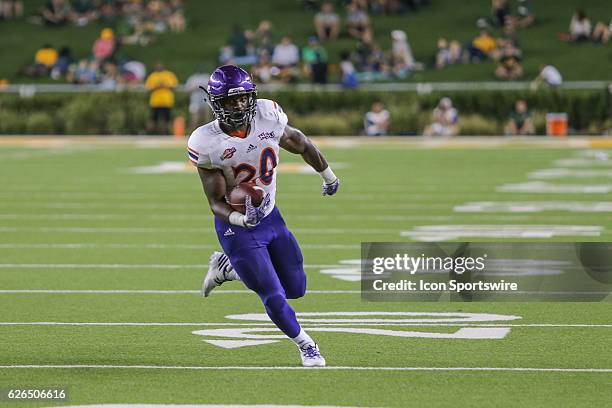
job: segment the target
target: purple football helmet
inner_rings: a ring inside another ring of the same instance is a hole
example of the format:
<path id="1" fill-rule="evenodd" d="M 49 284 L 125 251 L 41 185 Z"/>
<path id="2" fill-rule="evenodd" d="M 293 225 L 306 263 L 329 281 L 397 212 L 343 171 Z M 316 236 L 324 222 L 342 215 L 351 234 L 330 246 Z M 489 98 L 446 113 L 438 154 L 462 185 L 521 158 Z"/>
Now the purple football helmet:
<path id="1" fill-rule="evenodd" d="M 232 129 L 237 129 L 247 125 L 252 121 L 255 115 L 257 99 L 256 87 L 252 80 L 250 75 L 243 69 L 233 65 L 225 65 L 216 69 L 210 77 L 207 87 L 210 103 L 215 116 L 220 122 Z M 229 109 L 224 105 L 224 100 L 229 97 L 237 96 L 238 95 L 247 95 L 249 99 L 247 107 L 239 110 Z"/>

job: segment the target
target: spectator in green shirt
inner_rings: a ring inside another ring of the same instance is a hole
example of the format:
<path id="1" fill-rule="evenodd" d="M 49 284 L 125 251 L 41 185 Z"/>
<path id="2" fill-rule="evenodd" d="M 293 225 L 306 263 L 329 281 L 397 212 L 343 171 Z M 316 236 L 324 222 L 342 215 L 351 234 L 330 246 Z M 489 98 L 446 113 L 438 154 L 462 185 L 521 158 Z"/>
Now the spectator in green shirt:
<path id="1" fill-rule="evenodd" d="M 310 77 L 314 83 L 324 84 L 327 83 L 327 68 L 328 54 L 324 47 L 321 46 L 317 38 L 313 36 L 309 38 L 308 45 L 302 49 L 302 56 L 304 75 Z"/>
<path id="2" fill-rule="evenodd" d="M 531 114 L 528 110 L 525 100 L 520 99 L 515 102 L 515 108 L 511 114 L 510 114 L 508 122 L 505 128 L 505 133 L 507 136 L 526 135 L 531 135 L 535 134 L 535 131 Z"/>

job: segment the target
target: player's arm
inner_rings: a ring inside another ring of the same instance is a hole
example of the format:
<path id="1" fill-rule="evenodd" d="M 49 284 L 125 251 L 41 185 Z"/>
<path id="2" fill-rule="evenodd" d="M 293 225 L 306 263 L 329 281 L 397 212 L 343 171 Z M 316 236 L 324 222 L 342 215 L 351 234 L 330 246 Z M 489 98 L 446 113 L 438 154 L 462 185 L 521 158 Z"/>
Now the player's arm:
<path id="1" fill-rule="evenodd" d="M 339 185 L 339 180 L 332 171 L 323 155 L 313 142 L 299 130 L 288 125 L 286 125 L 283 134 L 280 139 L 280 146 L 284 149 L 294 154 L 300 154 L 305 162 L 311 166 L 315 170 L 319 173 L 323 180 L 323 195 L 332 195 L 336 193 Z"/>
<path id="2" fill-rule="evenodd" d="M 249 228 L 257 225 L 265 215 L 265 212 L 270 202 L 269 194 L 266 195 L 262 203 L 259 207 L 252 207 L 249 196 L 246 203 L 246 215 L 236 211 L 227 203 L 225 196 L 227 188 L 225 179 L 220 170 L 212 169 L 205 169 L 198 166 L 198 171 L 203 188 L 211 210 L 215 216 L 231 224 Z"/>
<path id="3" fill-rule="evenodd" d="M 230 214 L 234 211 L 225 200 L 226 187 L 226 182 L 224 177 L 220 170 L 212 169 L 205 169 L 198 166 L 198 171 L 203 188 L 209 204 L 210 208 L 214 215 L 218 217 L 224 221 L 229 222 Z"/>

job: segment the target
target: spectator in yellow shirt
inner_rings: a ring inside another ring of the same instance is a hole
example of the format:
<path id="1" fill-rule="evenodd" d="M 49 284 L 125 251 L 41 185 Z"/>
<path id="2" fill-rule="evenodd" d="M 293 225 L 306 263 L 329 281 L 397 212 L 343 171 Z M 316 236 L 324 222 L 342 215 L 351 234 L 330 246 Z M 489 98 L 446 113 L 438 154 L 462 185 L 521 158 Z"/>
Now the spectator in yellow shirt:
<path id="1" fill-rule="evenodd" d="M 151 111 L 151 121 L 149 124 L 149 130 L 154 130 L 157 132 L 170 132 L 169 125 L 171 118 L 171 111 L 174 105 L 175 101 L 173 89 L 178 85 L 178 80 L 174 73 L 165 69 L 162 63 L 157 63 L 154 71 L 148 77 L 145 84 L 146 88 L 150 91 L 149 104 Z"/>
<path id="2" fill-rule="evenodd" d="M 58 53 L 50 44 L 45 44 L 36 52 L 35 57 L 35 63 L 46 67 L 50 69 L 54 65 L 58 58 Z"/>
<path id="3" fill-rule="evenodd" d="M 479 34 L 466 49 L 468 62 L 478 62 L 490 58 L 492 53 L 496 50 L 497 46 L 496 40 L 490 34 L 487 29 L 482 29 Z"/>
<path id="4" fill-rule="evenodd" d="M 52 68 L 56 62 L 58 58 L 58 53 L 50 44 L 45 44 L 35 53 L 34 60 L 34 64 L 28 66 L 23 68 L 20 72 L 24 74 L 31 77 L 37 77 L 49 75 Z"/>

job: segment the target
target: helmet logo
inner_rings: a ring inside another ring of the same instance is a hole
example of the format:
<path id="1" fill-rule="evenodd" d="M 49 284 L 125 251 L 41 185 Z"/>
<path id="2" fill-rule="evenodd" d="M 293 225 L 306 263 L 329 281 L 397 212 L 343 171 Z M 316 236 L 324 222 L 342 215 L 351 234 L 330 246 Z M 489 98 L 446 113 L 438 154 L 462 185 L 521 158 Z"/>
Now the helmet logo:
<path id="1" fill-rule="evenodd" d="M 236 87 L 228 90 L 228 95 L 231 95 L 237 93 L 243 92 L 245 91 L 244 87 Z"/>

